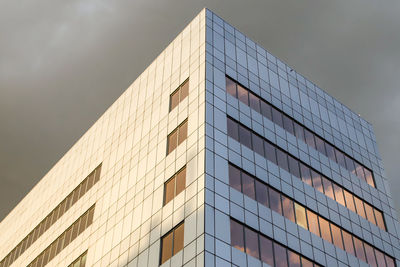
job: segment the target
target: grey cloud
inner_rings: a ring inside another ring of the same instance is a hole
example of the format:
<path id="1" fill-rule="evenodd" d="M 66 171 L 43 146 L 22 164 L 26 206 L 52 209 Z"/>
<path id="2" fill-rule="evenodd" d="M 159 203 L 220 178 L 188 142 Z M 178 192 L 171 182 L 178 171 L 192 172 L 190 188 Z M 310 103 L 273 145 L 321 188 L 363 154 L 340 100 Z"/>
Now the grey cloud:
<path id="1" fill-rule="evenodd" d="M 400 4 L 395 1 L 376 2 L 372 1 L 315 1 L 311 0 L 299 1 L 243 1 L 233 0 L 211 1 L 108 1 L 104 0 L 60 1 L 39 0 L 34 2 L 5 0 L 0 3 L 0 182 L 0 218 L 4 217 L 135 79 L 202 8 L 207 6 L 277 56 L 372 123 L 376 132 L 378 143 L 394 193 L 400 188 L 400 180 L 397 176 L 400 126 L 399 84 L 400 70 Z M 400 194 L 394 194 L 395 205 L 400 208 Z"/>

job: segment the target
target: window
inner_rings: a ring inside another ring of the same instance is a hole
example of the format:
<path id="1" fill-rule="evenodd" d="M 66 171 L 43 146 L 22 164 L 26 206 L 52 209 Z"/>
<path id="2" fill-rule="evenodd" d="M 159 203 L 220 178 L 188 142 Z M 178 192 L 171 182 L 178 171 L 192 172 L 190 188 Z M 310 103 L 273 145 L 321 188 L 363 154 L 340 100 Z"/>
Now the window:
<path id="1" fill-rule="evenodd" d="M 242 173 L 242 177 L 243 193 L 251 198 L 255 200 L 255 192 L 254 179 L 245 173 Z"/>
<path id="2" fill-rule="evenodd" d="M 183 249 L 184 237 L 184 223 L 182 222 L 169 232 L 161 238 L 161 264 L 162 264 L 173 256 L 181 250 Z"/>
<path id="3" fill-rule="evenodd" d="M 268 160 L 276 164 L 304 182 L 344 206 L 373 223 L 384 230 L 386 230 L 383 218 L 382 213 L 364 201 L 358 198 L 354 200 L 354 195 L 346 190 L 341 186 L 332 181 L 323 175 L 304 164 L 287 152 L 279 148 L 272 144 L 263 137 L 250 129 L 229 117 L 228 118 L 228 135 L 235 138 L 242 144 L 248 147 L 258 154 L 263 155 Z M 373 213 L 379 213 L 378 218 L 374 219 Z M 364 206 L 367 205 L 368 210 L 364 210 Z M 255 198 L 254 194 L 251 194 L 250 197 Z M 375 209 L 372 213 L 370 209 Z"/>
<path id="4" fill-rule="evenodd" d="M 308 225 L 309 227 L 308 229 L 313 233 L 318 236 L 321 236 L 320 233 L 318 220 L 318 216 L 313 212 L 309 210 L 307 210 Z"/>
<path id="5" fill-rule="evenodd" d="M 284 246 L 252 229 L 241 223 L 231 219 L 230 223 L 231 245 L 233 247 L 272 266 L 293 267 L 308 266 L 306 267 L 320 266 L 316 264 Z"/>
<path id="6" fill-rule="evenodd" d="M 293 222 L 295 222 L 295 217 L 294 212 L 293 201 L 290 199 L 282 195 L 282 204 L 284 217 L 285 217 L 292 221 Z"/>
<path id="7" fill-rule="evenodd" d="M 229 165 L 229 182 L 230 186 L 239 191 L 240 192 L 242 192 L 241 187 L 241 181 L 240 174 L 240 170 L 233 166 L 234 165 Z"/>
<path id="8" fill-rule="evenodd" d="M 168 147 L 167 151 L 167 155 L 170 153 L 180 144 L 187 138 L 187 126 L 188 122 L 187 119 L 182 123 L 172 132 L 168 135 L 167 140 L 167 147 Z"/>
<path id="9" fill-rule="evenodd" d="M 261 112 L 261 114 L 283 128 L 290 133 L 295 135 L 299 139 L 304 141 L 308 145 L 314 148 L 318 151 L 345 168 L 354 173 L 358 177 L 369 184 L 370 186 L 375 187 L 372 173 L 366 167 L 352 159 L 318 136 L 298 123 L 290 117 L 284 114 L 279 110 L 261 98 L 242 86 L 232 79 L 226 76 L 226 88 L 227 92 L 241 101 L 257 112 Z"/>
<path id="10" fill-rule="evenodd" d="M 342 237 L 341 233 L 340 228 L 332 224 L 329 226 L 331 226 L 332 236 L 334 245 L 344 250 Z"/>
<path id="11" fill-rule="evenodd" d="M 295 207 L 296 219 L 296 223 L 302 227 L 306 229 L 308 229 L 307 226 L 307 222 L 306 217 L 305 208 L 300 205 L 296 203 L 295 202 Z"/>
<path id="12" fill-rule="evenodd" d="M 189 79 L 186 79 L 170 96 L 170 111 L 172 111 L 182 100 L 188 96 L 189 90 Z"/>
<path id="13" fill-rule="evenodd" d="M 186 185 L 186 166 L 183 167 L 183 168 L 179 170 L 176 174 L 167 181 L 165 182 L 164 187 L 164 205 L 165 205 L 185 189 Z"/>
<path id="14" fill-rule="evenodd" d="M 270 188 L 269 189 L 269 198 L 270 208 L 276 212 L 282 215 L 282 211 L 280 195 L 278 192 Z"/>
<path id="15" fill-rule="evenodd" d="M 256 194 L 257 202 L 262 203 L 260 204 L 267 206 L 268 208 L 268 190 L 267 186 L 260 182 L 256 180 Z"/>
<path id="16" fill-rule="evenodd" d="M 244 238 L 243 225 L 240 224 L 235 221 L 231 220 L 231 245 L 236 248 L 244 252 Z"/>
<path id="17" fill-rule="evenodd" d="M 96 174 L 99 178 L 101 169 L 101 163 L 65 198 L 33 229 L 0 263 L 0 267 L 5 262 L 5 258 L 9 258 L 9 262 L 4 266 L 9 266 L 25 251 L 46 231 L 77 201 L 95 184 L 89 182 Z M 46 255 L 47 259 L 52 257 L 51 251 L 48 252 L 50 253 Z M 73 197 L 75 198 L 75 202 L 71 204 L 70 202 Z"/>
<path id="18" fill-rule="evenodd" d="M 235 97 L 237 97 L 236 88 L 236 84 L 233 80 L 228 77 L 226 77 L 226 91 L 231 95 Z"/>
<path id="19" fill-rule="evenodd" d="M 82 218 L 87 217 L 89 218 L 83 226 L 85 228 L 81 231 L 78 232 L 80 233 L 91 225 L 93 218 L 94 213 L 95 205 L 94 205 L 88 210 L 80 217 L 63 233 L 52 243 L 37 257 L 27 266 L 30 267 L 34 266 L 36 267 L 40 266 L 44 266 L 54 258 L 63 249 L 71 242 L 78 236 L 74 234 L 71 239 L 71 233 L 76 230 L 72 229 L 77 229 L 81 223 Z M 86 254 L 84 253 L 72 264 L 69 266 L 84 266 L 86 259 Z"/>
<path id="20" fill-rule="evenodd" d="M 78 257 L 75 261 L 71 263 L 68 267 L 84 267 L 86 263 L 87 253 L 87 252 L 86 250 L 83 254 Z"/>

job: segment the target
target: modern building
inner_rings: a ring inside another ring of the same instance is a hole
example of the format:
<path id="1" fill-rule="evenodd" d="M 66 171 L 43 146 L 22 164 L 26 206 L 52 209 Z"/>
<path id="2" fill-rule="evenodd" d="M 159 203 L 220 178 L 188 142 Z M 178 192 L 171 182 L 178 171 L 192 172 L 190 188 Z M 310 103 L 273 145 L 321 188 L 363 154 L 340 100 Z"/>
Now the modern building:
<path id="1" fill-rule="evenodd" d="M 205 9 L 190 23 L 46 175 L 0 224 L 0 266 L 127 266 L 131 267 L 156 266 L 252 266 L 400 266 L 399 222 L 395 211 L 371 124 L 363 119 L 209 10 Z"/>

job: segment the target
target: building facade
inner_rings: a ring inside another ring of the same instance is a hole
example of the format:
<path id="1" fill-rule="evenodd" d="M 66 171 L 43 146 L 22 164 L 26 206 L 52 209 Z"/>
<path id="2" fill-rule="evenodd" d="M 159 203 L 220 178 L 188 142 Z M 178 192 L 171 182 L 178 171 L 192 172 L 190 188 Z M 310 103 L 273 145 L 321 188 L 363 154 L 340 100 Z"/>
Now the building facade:
<path id="1" fill-rule="evenodd" d="M 0 224 L 0 267 L 12 266 L 216 266 L 398 266 L 400 262 L 399 224 L 373 131 L 370 124 L 209 10 L 203 9 L 194 19 L 117 100 L 14 209 Z"/>

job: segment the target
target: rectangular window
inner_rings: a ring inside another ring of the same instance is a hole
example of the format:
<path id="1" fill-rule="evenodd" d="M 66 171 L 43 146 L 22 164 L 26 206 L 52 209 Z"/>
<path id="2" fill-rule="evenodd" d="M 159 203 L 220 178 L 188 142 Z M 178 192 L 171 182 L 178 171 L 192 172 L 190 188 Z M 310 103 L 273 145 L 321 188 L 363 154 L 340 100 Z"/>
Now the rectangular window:
<path id="1" fill-rule="evenodd" d="M 230 163 L 229 168 L 229 182 L 230 186 L 239 191 L 240 192 L 242 192 L 241 185 L 242 184 L 240 174 L 240 170 L 232 165 Z"/>
<path id="2" fill-rule="evenodd" d="M 344 250 L 343 242 L 342 238 L 341 231 L 338 227 L 332 224 L 329 226 L 331 226 L 332 236 L 334 245 Z"/>
<path id="3" fill-rule="evenodd" d="M 189 88 L 189 79 L 186 79 L 170 96 L 170 111 L 172 111 L 179 103 L 183 101 L 183 99 L 187 97 L 188 96 Z"/>
<path id="4" fill-rule="evenodd" d="M 236 88 L 236 84 L 233 80 L 228 77 L 226 77 L 226 90 L 228 93 L 236 98 L 237 96 Z"/>
<path id="5" fill-rule="evenodd" d="M 64 248 L 78 236 L 76 234 L 71 240 L 71 235 L 72 229 L 76 228 L 79 226 L 81 218 L 85 216 L 93 217 L 95 206 L 94 205 L 88 210 L 79 218 L 63 233 L 53 242 L 37 257 L 28 265 L 28 267 L 39 266 L 43 266 L 50 262 L 54 257 L 60 253 L 63 248 Z M 92 217 L 86 227 L 86 228 L 90 226 L 93 219 Z M 79 266 L 84 266 L 83 264 Z"/>
<path id="6" fill-rule="evenodd" d="M 68 267 L 84 267 L 86 263 L 87 253 L 87 252 L 86 250 L 83 254 L 78 257 L 75 261 L 71 263 Z"/>
<path id="7" fill-rule="evenodd" d="M 182 123 L 168 135 L 167 140 L 167 155 L 169 154 L 180 144 L 187 138 L 187 123 L 188 123 L 187 119 Z"/>
<path id="8" fill-rule="evenodd" d="M 294 203 L 296 218 L 296 223 L 307 230 L 308 230 L 307 223 L 306 215 L 304 207 L 296 203 Z"/>
<path id="9" fill-rule="evenodd" d="M 227 121 L 227 125 L 228 135 L 237 141 L 239 141 L 238 124 L 232 120 L 228 118 Z"/>
<path id="10" fill-rule="evenodd" d="M 243 225 L 240 224 L 235 221 L 231 220 L 231 229 L 230 227 L 231 233 L 231 245 L 236 248 L 243 252 L 244 252 L 244 230 Z"/>
<path id="11" fill-rule="evenodd" d="M 313 233 L 318 236 L 321 236 L 320 233 L 318 220 L 318 216 L 313 212 L 309 210 L 307 210 L 307 214 L 308 224 L 309 228 L 308 229 Z"/>
<path id="12" fill-rule="evenodd" d="M 167 181 L 165 182 L 164 187 L 164 205 L 165 205 L 181 192 L 185 189 L 186 185 L 186 166 L 183 167 L 183 168 L 179 170 L 176 174 Z"/>
<path id="13" fill-rule="evenodd" d="M 254 257 L 271 266 L 284 267 L 296 267 L 304 266 L 308 267 L 319 266 L 311 261 L 273 240 L 246 226 L 241 223 L 231 219 L 230 224 L 231 242 L 231 246 L 253 257 Z"/>
<path id="14" fill-rule="evenodd" d="M 255 200 L 255 190 L 254 179 L 245 173 L 241 173 L 243 174 L 241 175 L 242 181 L 243 193 L 251 198 Z"/>
<path id="15" fill-rule="evenodd" d="M 276 212 L 282 215 L 282 211 L 280 195 L 279 193 L 271 188 L 269 188 L 269 198 L 270 208 Z"/>
<path id="16" fill-rule="evenodd" d="M 344 242 L 346 252 L 347 252 L 355 256 L 355 252 L 353 243 L 352 236 L 346 232 L 344 231 L 342 231 L 343 238 L 343 242 Z"/>
<path id="17" fill-rule="evenodd" d="M 332 199 L 373 223 L 385 230 L 384 224 L 373 217 L 371 212 L 367 214 L 361 207 L 368 204 L 371 208 L 373 207 L 361 199 L 357 199 L 355 203 L 353 194 L 345 190 L 339 185 L 329 179 L 325 176 L 307 166 L 291 155 L 287 152 L 277 147 L 255 132 L 231 118 L 228 116 L 228 135 L 238 135 L 240 143 L 248 147 L 257 153 L 263 156 L 268 160 L 276 164 L 301 180 Z M 254 194 L 249 195 L 254 199 Z"/>
<path id="18" fill-rule="evenodd" d="M 319 222 L 321 233 L 321 237 L 325 240 L 331 243 L 332 243 L 332 240 L 330 226 L 329 222 L 321 217 L 319 217 Z"/>
<path id="19" fill-rule="evenodd" d="M 282 195 L 282 204 L 284 217 L 285 217 L 292 221 L 293 222 L 295 222 L 295 217 L 294 212 L 293 201 L 290 199 Z"/>
<path id="20" fill-rule="evenodd" d="M 10 265 L 21 255 L 47 230 L 67 211 L 69 207 L 66 209 L 66 205 L 74 196 L 74 201 L 71 205 L 78 201 L 89 189 L 86 185 L 92 173 L 97 172 L 100 176 L 101 167 L 101 163 L 78 185 L 74 188 L 72 192 L 59 203 L 31 232 L 10 252 L 7 256 L 10 260 L 6 266 Z M 0 263 L 0 267 L 5 260 L 6 256 Z M 10 256 L 12 253 L 12 257 Z"/>
<path id="21" fill-rule="evenodd" d="M 183 249 L 184 237 L 184 223 L 181 223 L 178 225 L 169 232 L 162 237 L 161 240 L 161 264 L 162 264 L 173 256 L 181 250 Z"/>
<path id="22" fill-rule="evenodd" d="M 354 236 L 353 235 L 353 239 L 356 253 L 356 257 L 366 262 L 366 258 L 364 250 L 363 242 L 359 239 Z"/>
<path id="23" fill-rule="evenodd" d="M 226 76 L 226 88 L 227 92 L 255 110 L 281 127 L 290 133 L 295 134 L 298 139 L 305 141 L 306 144 L 314 148 L 318 151 L 345 168 L 352 172 L 373 187 L 375 187 L 375 185 L 372 174 L 366 167 L 350 158 L 317 135 L 313 133 L 279 110 L 261 98 L 250 91 L 249 89 L 245 88 L 232 79 Z"/>
<path id="24" fill-rule="evenodd" d="M 260 182 L 256 180 L 256 184 L 255 182 L 256 188 L 256 194 L 257 202 L 261 203 L 263 205 L 268 207 L 268 190 L 267 186 Z"/>

